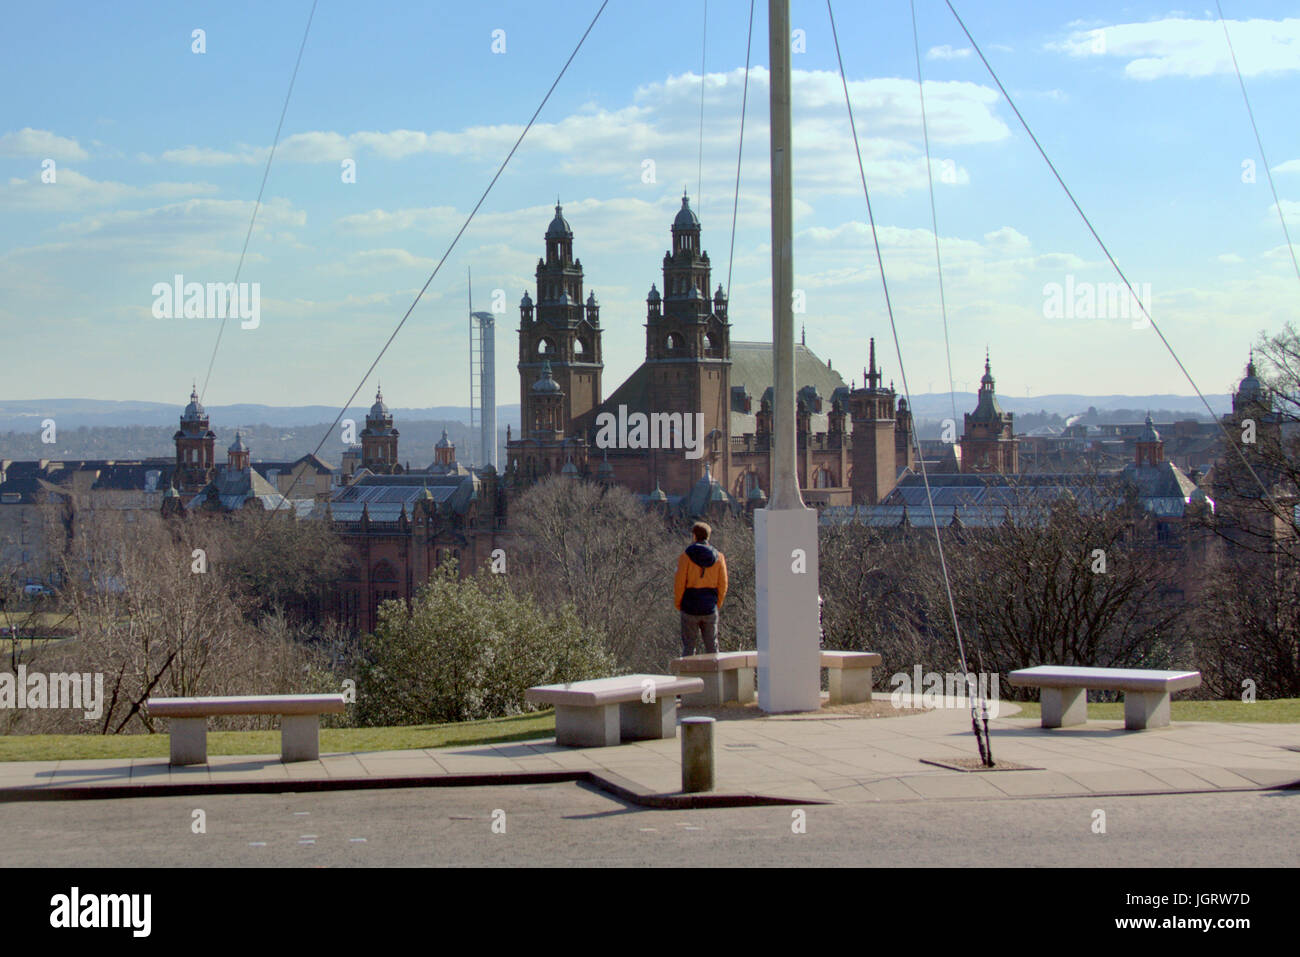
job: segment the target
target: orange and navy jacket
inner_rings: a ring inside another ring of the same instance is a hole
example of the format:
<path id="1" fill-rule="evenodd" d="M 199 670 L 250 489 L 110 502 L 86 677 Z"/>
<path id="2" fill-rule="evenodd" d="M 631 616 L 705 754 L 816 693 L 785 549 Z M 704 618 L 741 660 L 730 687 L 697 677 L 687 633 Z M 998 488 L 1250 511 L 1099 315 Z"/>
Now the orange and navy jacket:
<path id="1" fill-rule="evenodd" d="M 722 606 L 728 587 L 728 578 L 725 558 L 722 553 L 706 542 L 696 542 L 687 548 L 679 558 L 675 581 L 675 605 L 682 613 L 707 616 Z"/>

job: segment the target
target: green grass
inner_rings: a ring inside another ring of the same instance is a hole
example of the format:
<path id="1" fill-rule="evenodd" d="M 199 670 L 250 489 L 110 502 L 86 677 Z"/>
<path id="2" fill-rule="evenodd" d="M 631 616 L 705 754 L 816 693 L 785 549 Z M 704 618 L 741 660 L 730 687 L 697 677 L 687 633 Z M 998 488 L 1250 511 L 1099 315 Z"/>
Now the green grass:
<path id="1" fill-rule="evenodd" d="M 437 725 L 340 729 L 323 728 L 320 733 L 321 752 L 377 751 L 434 748 L 499 743 L 546 737 L 554 734 L 554 711 L 549 710 L 505 718 Z M 168 756 L 169 740 L 167 733 L 119 735 L 12 735 L 0 737 L 0 761 L 70 760 L 108 758 L 161 757 Z M 207 740 L 209 755 L 279 754 L 280 731 L 270 730 L 237 732 L 209 731 Z"/>
<path id="2" fill-rule="evenodd" d="M 18 627 L 21 633 L 25 634 L 33 629 L 70 628 L 76 623 L 70 613 L 64 612 L 34 611 L 11 611 L 7 614 L 0 616 L 0 625 Z"/>
<path id="3" fill-rule="evenodd" d="M 1300 698 L 1287 699 L 1260 700 L 1250 704 L 1239 701 L 1185 700 L 1174 699 L 1171 703 L 1171 721 L 1290 723 L 1300 723 Z M 1090 720 L 1124 720 L 1123 701 L 1098 703 L 1089 701 L 1088 716 Z M 1012 702 L 1022 709 L 1013 717 L 1038 719 L 1041 715 L 1039 702 Z"/>

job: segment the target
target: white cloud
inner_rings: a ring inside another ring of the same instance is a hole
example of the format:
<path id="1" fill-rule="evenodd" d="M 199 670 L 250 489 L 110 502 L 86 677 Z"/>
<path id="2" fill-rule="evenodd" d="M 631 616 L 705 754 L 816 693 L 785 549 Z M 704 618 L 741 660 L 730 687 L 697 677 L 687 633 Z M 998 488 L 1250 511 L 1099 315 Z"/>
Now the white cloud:
<path id="1" fill-rule="evenodd" d="M 265 151 L 241 145 L 236 152 L 229 152 L 203 147 L 189 146 L 177 149 L 166 150 L 160 156 L 161 161 L 188 165 L 211 166 L 239 164 L 256 164 L 265 162 Z M 147 161 L 153 160 L 142 154 L 141 159 Z"/>
<path id="2" fill-rule="evenodd" d="M 79 211 L 98 206 L 109 206 L 142 199 L 161 199 L 207 195 L 218 191 L 214 185 L 200 182 L 196 183 L 162 182 L 139 186 L 110 181 L 96 181 L 70 168 L 56 168 L 55 182 L 44 183 L 39 172 L 28 178 L 13 178 L 6 184 L 0 185 L 0 209 L 18 210 Z"/>
<path id="3" fill-rule="evenodd" d="M 1292 159 L 1281 163 L 1272 167 L 1272 172 L 1277 173 L 1300 173 L 1300 159 Z"/>
<path id="4" fill-rule="evenodd" d="M 1240 264 L 1246 262 L 1240 255 L 1233 253 L 1226 253 L 1217 256 L 1217 261 L 1227 264 Z"/>
<path id="5" fill-rule="evenodd" d="M 1061 41 L 1047 44 L 1048 48 L 1065 52 L 1074 57 L 1112 56 L 1127 60 L 1124 73 L 1134 80 L 1151 80 L 1171 76 L 1199 77 L 1234 72 L 1222 24 L 1216 19 L 1199 20 L 1171 17 L 1148 22 L 1099 25 L 1089 29 L 1076 29 Z M 1228 21 L 1228 29 L 1241 71 L 1244 76 L 1300 71 L 1300 18 L 1279 20 L 1254 19 L 1243 21 Z"/>
<path id="6" fill-rule="evenodd" d="M 556 122 L 534 124 L 517 158 L 535 169 L 548 158 L 565 175 L 613 177 L 639 185 L 645 160 L 654 160 L 658 182 L 695 182 L 701 80 L 699 74 L 685 73 L 637 88 L 629 105 L 609 109 L 589 104 Z M 914 81 L 894 78 L 851 80 L 848 84 L 872 186 L 887 194 L 926 187 L 919 98 Z M 495 164 L 513 145 L 524 127 L 516 124 L 500 124 L 453 131 L 311 131 L 288 136 L 276 151 L 276 162 L 331 163 L 368 156 L 391 160 L 433 154 Z M 795 71 L 792 80 L 800 191 L 855 192 L 856 168 L 839 74 L 828 71 Z M 969 82 L 928 82 L 924 85 L 931 143 L 949 146 L 1002 141 L 1010 132 L 995 112 L 999 97 L 994 89 Z M 705 154 L 734 157 L 744 68 L 705 76 Z M 162 159 L 192 166 L 266 162 L 267 148 L 243 145 L 230 152 L 193 145 L 163 152 Z M 765 109 L 768 70 L 756 66 L 750 70 L 750 103 L 746 137 L 757 143 L 767 136 Z M 708 164 L 713 178 L 704 192 L 717 195 L 731 179 L 734 164 Z M 747 156 L 757 176 L 767 167 L 761 149 L 751 149 Z M 956 183 L 969 182 L 963 170 Z"/>
<path id="7" fill-rule="evenodd" d="M 963 59 L 969 57 L 972 51 L 970 48 L 955 48 L 950 45 L 943 45 L 932 47 L 926 52 L 926 58 L 932 60 L 948 60 Z"/>
<path id="8" fill-rule="evenodd" d="M 75 140 L 59 136 L 47 130 L 39 130 L 28 127 L 15 132 L 10 132 L 0 135 L 0 156 L 11 157 L 29 157 L 52 158 L 58 160 L 83 160 L 88 158 L 88 154 Z"/>

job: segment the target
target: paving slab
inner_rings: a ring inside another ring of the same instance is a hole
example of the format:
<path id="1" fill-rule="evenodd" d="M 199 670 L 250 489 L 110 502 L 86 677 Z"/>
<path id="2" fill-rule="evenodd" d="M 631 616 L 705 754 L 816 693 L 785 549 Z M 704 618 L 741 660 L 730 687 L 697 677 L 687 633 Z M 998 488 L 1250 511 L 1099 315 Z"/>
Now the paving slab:
<path id="1" fill-rule="evenodd" d="M 758 795 L 849 803 L 970 799 L 997 800 L 1045 794 L 1144 793 L 1280 787 L 1300 780 L 1300 752 L 1285 748 L 1300 741 L 1300 725 L 1178 723 L 1154 732 L 1126 732 L 1119 721 L 1093 721 L 1079 728 L 1042 730 L 1035 719 L 1000 718 L 991 723 L 994 753 L 1000 759 L 1034 766 L 1042 771 L 959 772 L 923 764 L 921 760 L 975 756 L 967 712 L 950 709 L 886 718 L 837 717 L 814 721 L 780 717 L 719 721 L 715 727 L 716 795 Z M 587 772 L 651 795 L 674 795 L 680 786 L 680 740 L 645 740 L 608 748 L 570 748 L 557 745 L 552 737 L 527 741 L 440 749 L 327 753 L 318 761 L 281 764 L 278 755 L 212 756 L 208 765 L 171 769 L 164 758 L 0 763 L 0 797 L 19 788 L 47 789 L 69 784 L 79 789 L 209 783 L 227 788 L 241 783 L 316 781 L 324 785 L 337 778 L 398 779 L 415 776 L 518 774 L 524 772 Z"/>

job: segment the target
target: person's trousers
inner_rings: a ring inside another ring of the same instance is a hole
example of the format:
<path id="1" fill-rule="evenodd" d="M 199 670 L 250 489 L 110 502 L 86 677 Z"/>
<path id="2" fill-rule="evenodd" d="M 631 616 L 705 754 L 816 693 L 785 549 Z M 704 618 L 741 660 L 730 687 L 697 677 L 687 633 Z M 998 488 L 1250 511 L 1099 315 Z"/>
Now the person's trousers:
<path id="1" fill-rule="evenodd" d="M 716 609 L 708 615 L 694 615 L 681 612 L 681 637 L 684 657 L 694 655 L 697 637 L 702 641 L 705 653 L 717 653 L 717 632 L 720 612 Z"/>

